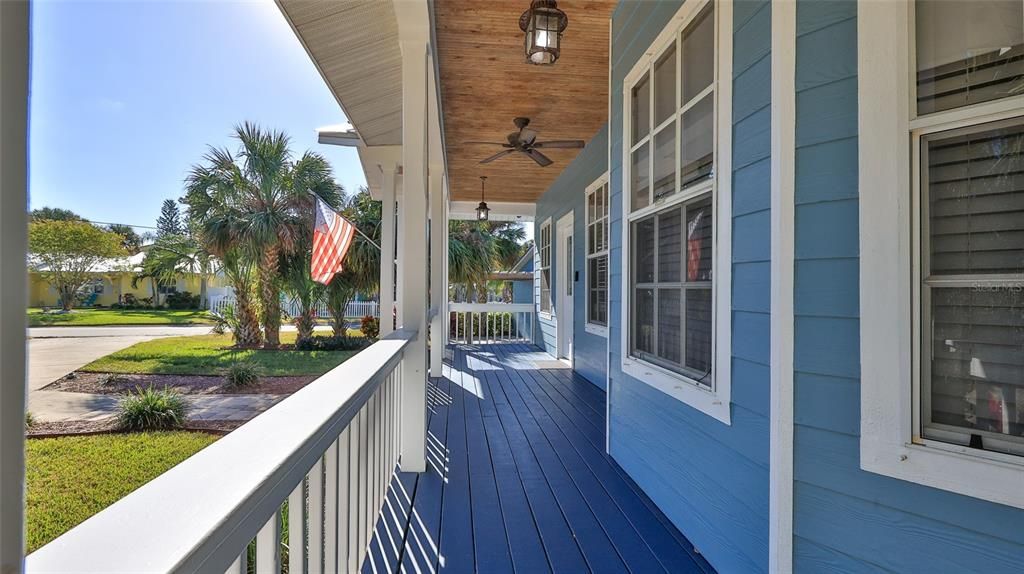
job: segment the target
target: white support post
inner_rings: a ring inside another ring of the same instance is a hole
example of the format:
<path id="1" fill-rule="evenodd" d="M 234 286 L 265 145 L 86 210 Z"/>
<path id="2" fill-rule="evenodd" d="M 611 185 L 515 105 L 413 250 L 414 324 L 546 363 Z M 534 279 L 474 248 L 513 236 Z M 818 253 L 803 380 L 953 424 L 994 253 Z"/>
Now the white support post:
<path id="1" fill-rule="evenodd" d="M 444 251 L 442 271 L 443 286 L 442 291 L 442 304 L 440 312 L 442 316 L 443 342 L 445 348 L 449 343 L 449 323 L 450 319 L 449 304 L 449 270 L 448 249 L 450 238 L 449 234 L 450 230 L 449 222 L 450 220 L 450 202 L 446 187 L 446 194 L 443 202 L 444 214 L 443 239 Z M 448 184 L 448 179 L 446 175 L 446 185 Z"/>
<path id="2" fill-rule="evenodd" d="M 29 45 L 29 2 L 0 2 L 0 75 L 4 87 L 0 95 L 0 215 L 0 371 L 3 383 L 0 387 L 0 517 L 0 572 L 14 574 L 22 572 L 24 555 L 24 449 L 26 384 L 25 309 L 27 305 L 27 282 L 25 269 L 27 209 L 27 153 Z"/>
<path id="3" fill-rule="evenodd" d="M 447 296 L 445 269 L 444 263 L 447 257 L 447 222 L 444 204 L 445 198 L 441 169 L 431 170 L 429 181 L 431 223 L 430 230 L 431 268 L 430 279 L 431 309 L 437 310 L 431 322 L 430 363 L 430 377 L 442 377 L 442 361 L 444 354 L 444 331 L 447 317 L 443 313 Z"/>
<path id="4" fill-rule="evenodd" d="M 422 472 L 426 470 L 426 399 L 427 359 L 426 355 L 427 275 L 424 263 L 427 259 L 427 163 L 426 159 L 427 93 L 427 51 L 426 36 L 414 36 L 401 42 L 403 99 L 402 202 L 399 216 L 401 223 L 401 240 L 399 252 L 399 273 L 401 277 L 399 299 L 399 326 L 418 331 L 418 337 L 406 347 L 401 367 L 403 391 L 401 414 L 403 425 L 401 440 L 401 467 L 404 472 Z"/>
<path id="5" fill-rule="evenodd" d="M 379 298 L 380 332 L 381 338 L 393 332 L 393 321 L 392 316 L 395 300 L 395 273 L 394 258 L 396 242 L 396 188 L 395 165 L 387 164 L 383 166 L 381 244 L 381 260 Z"/>

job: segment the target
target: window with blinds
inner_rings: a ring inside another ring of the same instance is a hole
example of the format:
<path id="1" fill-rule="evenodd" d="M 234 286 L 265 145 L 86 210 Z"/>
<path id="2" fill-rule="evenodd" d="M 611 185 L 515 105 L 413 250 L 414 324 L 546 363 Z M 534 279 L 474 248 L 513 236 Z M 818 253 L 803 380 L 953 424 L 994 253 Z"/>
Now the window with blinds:
<path id="1" fill-rule="evenodd" d="M 608 194 L 608 183 L 603 183 L 586 194 L 586 258 L 587 324 L 606 328 L 608 320 L 608 223 L 609 217 Z"/>
<path id="2" fill-rule="evenodd" d="M 713 286 L 712 281 L 713 226 L 716 98 L 716 26 L 714 1 L 699 7 L 667 43 L 653 54 L 651 62 L 629 89 L 630 128 L 628 209 L 630 262 L 629 287 L 630 322 L 629 339 L 630 356 L 679 375 L 705 390 L 712 389 Z"/>
<path id="3" fill-rule="evenodd" d="M 915 4 L 917 76 L 917 112 L 922 115 L 1018 95 L 1024 93 L 1024 2 L 1020 0 L 973 0 L 969 2 L 944 0 L 917 0 Z"/>
<path id="4" fill-rule="evenodd" d="M 1024 116 L 1024 0 L 979 0 L 971 2 L 916 0 L 914 21 L 917 117 L 910 120 L 918 151 L 920 226 L 919 242 L 920 376 L 920 431 L 922 437 L 992 451 L 1024 455 Z"/>
<path id="5" fill-rule="evenodd" d="M 552 308 L 550 280 L 551 250 L 551 223 L 549 219 L 540 227 L 539 238 L 540 278 L 540 311 L 546 313 L 550 313 Z"/>
<path id="6" fill-rule="evenodd" d="M 921 138 L 923 227 L 924 232 L 922 299 L 925 304 L 927 338 L 921 347 L 930 355 L 923 365 L 924 436 L 992 450 L 1024 454 L 1024 119 L 1017 118 L 931 134 Z"/>

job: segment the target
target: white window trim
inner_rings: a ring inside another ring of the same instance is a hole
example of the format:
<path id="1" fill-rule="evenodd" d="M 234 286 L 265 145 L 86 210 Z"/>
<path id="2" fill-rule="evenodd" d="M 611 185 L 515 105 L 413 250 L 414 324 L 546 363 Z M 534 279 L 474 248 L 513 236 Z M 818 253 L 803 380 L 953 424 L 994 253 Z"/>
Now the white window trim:
<path id="1" fill-rule="evenodd" d="M 640 77 L 647 72 L 656 57 L 675 40 L 682 30 L 711 0 L 685 2 L 623 80 L 622 209 L 622 254 L 630 253 L 629 235 L 631 218 L 654 212 L 713 189 L 714 209 L 713 323 L 714 327 L 712 361 L 713 389 L 705 389 L 689 378 L 629 355 L 630 311 L 630 279 L 628 254 L 623 256 L 622 301 L 621 367 L 623 372 L 727 425 L 731 424 L 731 203 L 732 157 L 732 2 L 715 2 L 716 51 L 715 116 L 714 147 L 715 151 L 714 178 L 712 185 L 699 187 L 701 191 L 676 193 L 631 214 L 630 159 L 632 88 Z M 677 51 L 677 67 L 682 59 Z"/>
<path id="2" fill-rule="evenodd" d="M 537 279 L 538 284 L 537 303 L 538 315 L 545 320 L 551 321 L 555 318 L 552 312 L 543 310 L 542 303 L 543 292 L 541 279 L 543 271 L 547 269 L 549 273 L 548 294 L 549 302 L 548 309 L 553 309 L 553 303 L 550 274 L 551 248 L 553 242 L 553 238 L 551 234 L 552 226 L 552 218 L 549 217 L 543 221 L 538 229 L 538 239 L 542 238 L 544 229 L 547 228 L 548 232 L 548 265 L 545 267 L 543 263 L 543 258 L 542 245 L 538 242 L 537 254 L 538 252 Z"/>
<path id="3" fill-rule="evenodd" d="M 916 402 L 914 322 L 916 316 L 914 290 L 917 275 L 912 258 L 914 205 L 911 192 L 916 173 L 910 137 L 914 79 L 912 29 L 913 3 L 859 2 L 858 7 L 858 68 L 859 136 L 861 416 L 860 465 L 864 470 L 1014 507 L 1024 509 L 1024 457 L 972 449 L 956 445 L 923 440 L 915 424 Z M 1013 109 L 1022 110 L 1022 96 L 978 104 L 943 115 L 946 121 L 997 119 Z M 924 117 L 912 127 L 925 128 L 929 122 Z"/>
<path id="4" fill-rule="evenodd" d="M 583 283 L 585 290 L 584 297 L 585 331 L 592 334 L 603 337 L 608 337 L 608 326 L 590 323 L 589 300 L 590 295 L 589 272 L 589 260 L 604 255 L 610 262 L 610 242 L 607 235 L 610 231 L 610 223 L 611 217 L 609 204 L 605 206 L 608 212 L 604 217 L 606 229 L 605 234 L 605 249 L 594 254 L 588 253 L 590 242 L 590 221 L 588 209 L 589 196 L 597 192 L 601 187 L 609 184 L 609 172 L 605 173 L 592 183 L 585 189 L 584 202 L 584 258 Z M 609 298 L 606 293 L 606 321 L 609 317 L 610 311 Z M 605 195 L 606 203 L 610 198 L 610 189 Z M 607 286 L 607 291 L 611 290 L 610 282 Z"/>

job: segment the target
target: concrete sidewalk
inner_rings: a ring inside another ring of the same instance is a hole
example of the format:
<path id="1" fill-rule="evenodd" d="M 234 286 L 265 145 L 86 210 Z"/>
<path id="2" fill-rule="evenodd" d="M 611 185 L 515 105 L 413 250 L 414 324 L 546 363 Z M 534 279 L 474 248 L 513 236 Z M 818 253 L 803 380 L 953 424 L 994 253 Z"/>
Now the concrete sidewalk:
<path id="1" fill-rule="evenodd" d="M 115 415 L 118 403 L 118 396 L 41 390 L 47 385 L 97 359 L 140 342 L 164 337 L 198 335 L 210 333 L 210 326 L 51 327 L 28 329 L 29 385 L 28 409 L 37 421 L 101 420 Z M 193 406 L 192 417 L 197 419 L 216 420 L 248 420 L 285 397 L 272 395 L 195 395 L 186 397 Z"/>

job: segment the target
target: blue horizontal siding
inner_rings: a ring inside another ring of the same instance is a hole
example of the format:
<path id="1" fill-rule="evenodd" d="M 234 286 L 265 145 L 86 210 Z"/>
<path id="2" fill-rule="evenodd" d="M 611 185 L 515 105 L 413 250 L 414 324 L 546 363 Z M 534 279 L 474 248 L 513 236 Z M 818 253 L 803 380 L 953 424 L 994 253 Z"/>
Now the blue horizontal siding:
<path id="1" fill-rule="evenodd" d="M 732 314 L 732 424 L 727 426 L 637 380 L 622 373 L 622 271 L 629 268 L 621 249 L 623 225 L 622 193 L 623 79 L 679 8 L 680 2 L 622 1 L 613 16 L 611 87 L 612 111 L 609 126 L 611 161 L 610 339 L 610 453 L 714 566 L 723 572 L 766 572 L 768 559 L 768 489 L 770 278 L 770 183 L 770 3 L 766 1 L 742 1 L 734 3 L 733 133 Z"/>
<path id="2" fill-rule="evenodd" d="M 1024 564 L 1024 511 L 860 470 L 859 225 L 857 145 L 856 1 L 797 1 L 796 132 L 794 326 L 794 407 L 795 437 L 794 464 L 794 569 L 798 572 L 1019 572 Z"/>
<path id="3" fill-rule="evenodd" d="M 607 368 L 607 338 L 586 332 L 585 243 L 585 189 L 605 172 L 607 163 L 608 130 L 605 124 L 537 201 L 535 217 L 535 241 L 539 243 L 540 224 L 550 218 L 552 223 L 551 276 L 551 288 L 554 300 L 552 320 L 539 317 L 540 333 L 537 343 L 550 354 L 556 355 L 556 326 L 559 312 L 556 294 L 560 288 L 557 284 L 558 251 L 555 245 L 558 220 L 569 212 L 573 212 L 573 268 L 578 272 L 579 278 L 573 289 L 573 365 L 575 370 L 586 379 L 603 389 L 605 385 Z"/>

